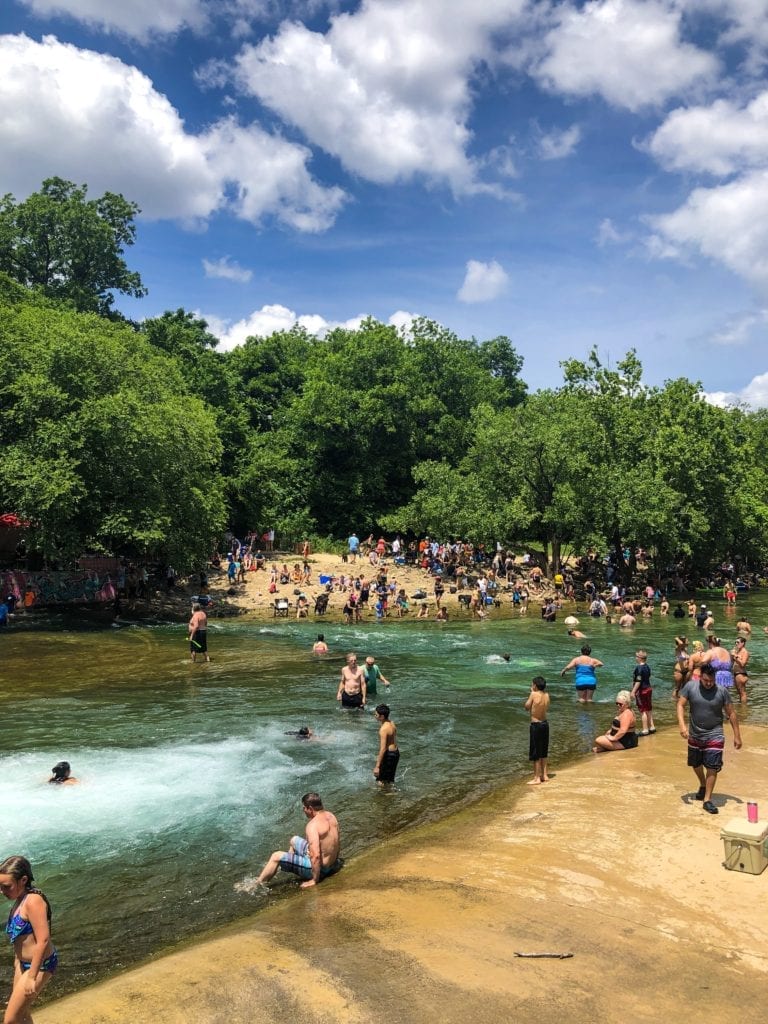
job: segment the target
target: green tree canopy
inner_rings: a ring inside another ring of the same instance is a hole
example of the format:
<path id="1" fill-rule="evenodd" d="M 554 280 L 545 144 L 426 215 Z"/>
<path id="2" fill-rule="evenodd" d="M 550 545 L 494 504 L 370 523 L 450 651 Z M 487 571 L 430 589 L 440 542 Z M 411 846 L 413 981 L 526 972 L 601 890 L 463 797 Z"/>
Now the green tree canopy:
<path id="1" fill-rule="evenodd" d="M 225 514 L 219 470 L 221 447 L 213 414 L 198 397 L 190 396 L 176 360 L 157 352 L 129 327 L 45 304 L 0 300 L 0 339 L 3 349 L 0 384 L 0 487 L 9 510 L 33 521 L 35 544 L 50 558 L 70 557 L 88 549 L 169 558 L 183 568 L 208 555 L 212 537 L 224 526 Z"/>
<path id="2" fill-rule="evenodd" d="M 99 198 L 87 200 L 87 187 L 55 177 L 44 180 L 41 190 L 18 203 L 10 193 L 0 199 L 0 270 L 28 288 L 38 288 L 48 297 L 67 301 L 77 310 L 113 316 L 114 291 L 138 297 L 147 294 L 138 273 L 129 270 L 123 258 L 124 249 L 135 242 L 134 218 L 139 211 L 138 206 L 118 194 L 107 192 Z"/>
<path id="3" fill-rule="evenodd" d="M 755 558 L 768 541 L 768 478 L 761 455 L 768 437 L 768 416 L 716 408 L 706 401 L 699 385 L 686 380 L 667 381 L 662 389 L 643 385 L 641 364 L 633 350 L 612 369 L 602 365 L 595 351 L 585 361 L 569 360 L 564 365 L 565 382 L 560 389 L 537 392 L 513 408 L 477 407 L 466 453 L 455 462 L 426 460 L 412 470 L 417 488 L 409 502 L 385 518 L 392 528 L 414 527 L 443 535 L 458 533 L 473 539 L 538 539 L 557 567 L 563 544 L 612 550 L 628 578 L 635 569 L 633 549 L 641 545 L 650 551 L 660 575 L 676 560 L 701 569 L 735 552 Z M 625 564 L 623 551 L 633 552 Z"/>

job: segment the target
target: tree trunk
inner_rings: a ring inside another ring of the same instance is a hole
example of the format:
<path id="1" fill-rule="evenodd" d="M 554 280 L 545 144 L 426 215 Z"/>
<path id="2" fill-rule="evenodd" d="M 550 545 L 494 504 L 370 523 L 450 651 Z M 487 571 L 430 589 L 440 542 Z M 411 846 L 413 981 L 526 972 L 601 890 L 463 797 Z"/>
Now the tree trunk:
<path id="1" fill-rule="evenodd" d="M 551 550 L 552 554 L 551 561 L 551 571 L 553 575 L 561 571 L 561 541 L 558 535 L 553 535 L 551 538 Z"/>
<path id="2" fill-rule="evenodd" d="M 624 547 L 620 535 L 616 532 L 613 539 L 614 550 L 618 565 L 620 577 L 624 586 L 629 587 L 636 568 L 634 550 L 630 548 L 630 557 L 629 564 L 624 557 Z"/>

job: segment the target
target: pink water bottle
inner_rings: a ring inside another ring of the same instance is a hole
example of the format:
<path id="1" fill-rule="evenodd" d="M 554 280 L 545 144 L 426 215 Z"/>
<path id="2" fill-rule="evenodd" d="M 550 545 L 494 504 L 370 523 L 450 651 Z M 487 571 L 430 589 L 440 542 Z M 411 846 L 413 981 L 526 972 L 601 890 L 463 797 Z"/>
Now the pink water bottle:
<path id="1" fill-rule="evenodd" d="M 758 823 L 758 804 L 754 801 L 747 801 L 747 818 L 750 823 Z"/>

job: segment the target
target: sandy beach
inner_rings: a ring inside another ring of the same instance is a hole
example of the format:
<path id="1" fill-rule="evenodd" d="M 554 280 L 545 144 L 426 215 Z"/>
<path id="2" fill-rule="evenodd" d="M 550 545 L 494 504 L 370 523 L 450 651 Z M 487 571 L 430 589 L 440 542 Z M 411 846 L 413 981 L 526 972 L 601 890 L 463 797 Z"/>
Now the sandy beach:
<path id="1" fill-rule="evenodd" d="M 531 1019 L 543 1024 L 677 1020 L 687 1017 L 721 1021 L 763 1022 L 768 966 L 768 922 L 764 910 L 768 871 L 759 876 L 724 869 L 720 828 L 734 817 L 746 820 L 746 799 L 759 800 L 763 819 L 768 811 L 768 729 L 748 725 L 743 724 L 744 750 L 735 753 L 728 739 L 725 767 L 715 795 L 719 816 L 708 816 L 692 798 L 694 775 L 685 765 L 685 743 L 673 729 L 645 739 L 638 750 L 590 757 L 555 773 L 551 782 L 536 788 L 517 783 L 436 824 L 410 831 L 349 862 L 341 874 L 187 947 L 35 1012 L 38 1024 L 150 1024 L 159 1020 L 181 1024 L 277 1024 L 383 1024 L 391 1021 L 487 1024 Z M 573 953 L 569 959 L 519 959 L 516 953 Z"/>
<path id="2" fill-rule="evenodd" d="M 320 629 L 323 621 L 335 623 L 342 621 L 346 594 L 336 586 L 330 593 L 326 615 L 316 617 L 313 612 L 317 596 L 326 592 L 326 586 L 320 583 L 320 576 L 375 579 L 378 568 L 361 556 L 355 564 L 344 562 L 341 556 L 324 552 L 314 553 L 310 556 L 311 584 L 291 583 L 278 586 L 276 594 L 269 594 L 270 570 L 273 563 L 280 567 L 285 563 L 290 571 L 302 561 L 301 556 L 278 552 L 268 558 L 265 569 L 248 571 L 245 582 L 231 587 L 224 571 L 209 570 L 209 595 L 213 601 L 208 613 L 211 618 L 246 614 L 251 618 L 273 619 L 275 599 L 281 598 L 289 600 L 288 618 L 296 618 L 297 593 L 304 593 L 309 601 L 309 619 L 317 621 Z M 414 619 L 423 601 L 427 603 L 430 618 L 434 618 L 437 610 L 434 594 L 434 577 L 420 567 L 395 565 L 390 556 L 382 564 L 388 575 L 388 582 L 395 582 L 398 589 L 404 588 L 410 603 L 410 609 L 406 619 Z M 187 615 L 190 597 L 199 593 L 199 577 L 179 580 L 173 592 L 159 591 L 147 606 L 141 601 L 125 616 L 149 614 Z M 502 579 L 497 597 L 500 604 L 487 606 L 487 617 L 492 618 L 518 616 L 520 612 L 512 607 L 511 594 L 503 589 L 507 583 Z M 452 593 L 447 581 L 442 605 L 447 608 L 451 620 L 470 620 L 473 614 L 459 601 L 459 592 Z M 541 590 L 530 589 L 531 615 L 538 616 L 541 598 L 554 593 L 554 587 L 544 578 Z M 373 605 L 375 600 L 372 596 L 368 608 L 362 613 L 365 620 L 375 619 Z M 517 570 L 520 579 L 528 581 L 528 572 L 518 561 Z M 397 621 L 394 602 L 390 601 L 390 613 L 386 621 Z M 573 611 L 573 602 L 565 602 L 563 616 Z M 425 590 L 427 598 L 413 600 L 412 595 Z M 469 596 L 473 590 L 465 589 L 461 593 Z"/>

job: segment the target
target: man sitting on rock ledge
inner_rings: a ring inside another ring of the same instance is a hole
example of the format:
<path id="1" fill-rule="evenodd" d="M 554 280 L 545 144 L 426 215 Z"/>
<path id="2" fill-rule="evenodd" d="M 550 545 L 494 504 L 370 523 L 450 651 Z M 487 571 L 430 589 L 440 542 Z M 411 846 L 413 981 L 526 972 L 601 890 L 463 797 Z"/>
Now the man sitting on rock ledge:
<path id="1" fill-rule="evenodd" d="M 274 877 L 278 870 L 295 874 L 304 879 L 301 889 L 313 887 L 326 877 L 338 871 L 342 866 L 340 859 L 340 833 L 337 819 L 331 812 L 324 810 L 320 794 L 310 792 L 301 797 L 304 814 L 309 818 L 306 827 L 306 840 L 297 835 L 292 837 L 288 851 L 274 851 L 257 879 L 258 883 L 263 885 Z"/>

